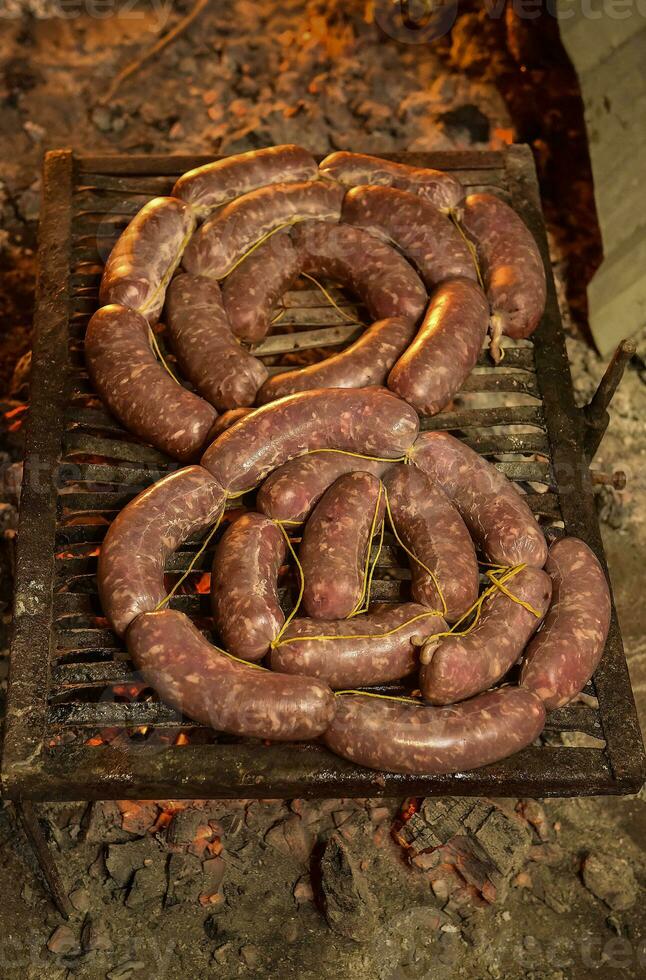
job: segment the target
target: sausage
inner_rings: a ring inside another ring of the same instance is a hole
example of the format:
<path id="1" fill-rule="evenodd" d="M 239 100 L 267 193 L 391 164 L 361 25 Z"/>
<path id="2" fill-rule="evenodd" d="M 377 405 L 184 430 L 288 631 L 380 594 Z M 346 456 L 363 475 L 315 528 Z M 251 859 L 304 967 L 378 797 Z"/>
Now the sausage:
<path id="1" fill-rule="evenodd" d="M 547 545 L 542 531 L 526 503 L 511 481 L 493 465 L 463 443 L 445 432 L 425 432 L 419 437 L 409 455 L 412 461 L 435 483 L 442 489 L 459 512 L 476 544 L 490 562 L 506 566 L 525 563 L 542 569 L 547 556 Z"/>
<path id="2" fill-rule="evenodd" d="M 259 488 L 256 500 L 256 508 L 276 521 L 294 523 L 305 521 L 325 491 L 342 475 L 357 471 L 368 472 L 379 478 L 393 464 L 387 461 L 364 459 L 341 453 L 313 452 L 309 455 L 295 458 L 275 469 Z"/>
<path id="3" fill-rule="evenodd" d="M 223 645 L 230 653 L 247 660 L 259 660 L 267 653 L 271 642 L 277 635 L 285 620 L 278 597 L 277 577 L 287 551 L 285 539 L 279 527 L 265 516 L 248 511 L 228 527 L 216 548 L 212 565 L 211 596 L 214 621 Z"/>
<path id="4" fill-rule="evenodd" d="M 163 307 L 166 288 L 194 231 L 195 219 L 189 206 L 172 197 L 159 197 L 146 204 L 130 222 L 118 239 L 107 260 L 101 281 L 99 295 L 101 305 L 118 304 L 136 310 L 152 323 L 157 321 Z"/>
<path id="5" fill-rule="evenodd" d="M 213 209 L 260 187 L 267 185 L 290 181 L 304 181 L 318 178 L 317 162 L 305 149 L 293 144 L 269 147 L 230 156 L 188 171 L 179 178 L 173 187 L 172 195 L 190 204 L 194 212 L 201 217 L 208 215 Z"/>
<path id="6" fill-rule="evenodd" d="M 458 179 L 450 174 L 428 168 L 419 168 L 364 154 L 341 151 L 329 155 L 320 163 L 319 168 L 322 175 L 336 180 L 348 187 L 360 185 L 383 185 L 390 186 L 414 193 L 431 202 L 435 207 L 447 211 L 455 208 L 464 197 L 464 190 Z"/>
<path id="7" fill-rule="evenodd" d="M 127 634 L 127 646 L 135 666 L 163 700 L 202 724 L 230 734 L 276 740 L 298 740 L 315 738 L 326 729 L 334 712 L 334 696 L 328 687 L 316 679 L 273 673 L 231 659 L 211 645 L 186 615 L 173 609 L 141 614 L 131 625 Z"/>
<path id="8" fill-rule="evenodd" d="M 396 316 L 418 322 L 426 306 L 427 296 L 423 283 L 413 268 L 393 247 L 362 230 L 346 224 L 332 225 L 328 223 L 309 221 L 299 225 L 292 230 L 292 237 L 301 256 L 302 271 L 314 276 L 318 275 L 340 283 L 355 292 L 367 307 L 374 321 Z"/>
<path id="9" fill-rule="evenodd" d="M 286 230 L 273 235 L 252 253 L 225 279 L 222 292 L 224 305 L 233 333 L 238 337 L 250 343 L 256 343 L 262 340 L 270 329 L 273 313 L 278 301 L 293 284 L 300 272 L 300 259 L 289 235 Z"/>
<path id="10" fill-rule="evenodd" d="M 387 607 L 344 621 L 297 618 L 292 621 L 271 654 L 270 662 L 273 669 L 287 673 L 302 674 L 322 679 L 333 688 L 362 687 L 390 682 L 411 674 L 418 666 L 418 644 L 422 639 L 447 629 L 443 618 L 434 615 L 426 608 L 414 603 L 405 603 L 400 605 Z"/>
<path id="11" fill-rule="evenodd" d="M 315 364 L 274 375 L 264 383 L 257 396 L 258 405 L 301 391 L 322 388 L 350 387 L 357 388 L 384 384 L 390 370 L 410 342 L 415 333 L 415 324 L 410 320 L 399 317 L 392 317 L 374 322 L 356 341 L 341 352 Z"/>
<path id="12" fill-rule="evenodd" d="M 546 295 L 546 282 L 544 265 L 533 236 L 513 209 L 492 194 L 480 193 L 466 197 L 462 221 L 464 230 L 475 246 L 491 309 L 492 353 L 496 360 L 500 359 L 499 341 L 501 333 L 516 338 L 525 338 L 531 335 L 538 325 L 545 307 Z"/>
<path id="13" fill-rule="evenodd" d="M 539 617 L 498 589 L 483 602 L 480 618 L 471 632 L 463 636 L 456 635 L 442 640 L 438 645 L 431 639 L 421 655 L 420 687 L 424 698 L 434 704 L 448 704 L 466 699 L 488 689 L 504 677 L 520 656 L 527 642 L 538 628 L 548 608 L 552 592 L 550 577 L 542 570 L 527 566 L 503 584 L 508 592 L 530 605 L 539 613 Z"/>
<path id="14" fill-rule="evenodd" d="M 413 444 L 419 428 L 419 420 L 413 409 L 386 389 L 330 389 L 298 393 L 261 407 L 221 435 L 204 453 L 202 463 L 230 493 L 239 493 L 255 487 L 277 467 L 293 458 L 315 450 L 332 449 L 385 458 L 396 458 L 404 455 Z"/>
<path id="15" fill-rule="evenodd" d="M 553 589 L 552 602 L 541 629 L 527 647 L 519 683 L 538 695 L 543 701 L 547 710 L 551 711 L 566 704 L 581 691 L 594 672 L 602 656 L 609 629 L 611 610 L 610 592 L 605 575 L 596 557 L 584 542 L 574 537 L 566 537 L 551 545 L 545 569 L 551 578 Z"/>
<path id="16" fill-rule="evenodd" d="M 391 370 L 387 385 L 422 414 L 435 415 L 449 403 L 477 362 L 487 331 L 489 319 L 488 305 L 482 291 L 475 282 L 461 278 L 442 283 L 434 292 L 416 337 Z"/>
<path id="17" fill-rule="evenodd" d="M 168 474 L 128 503 L 111 524 L 100 551 L 97 576 L 99 592 L 104 612 L 116 634 L 122 636 L 131 621 L 140 613 L 153 611 L 165 597 L 164 566 L 167 559 L 179 545 L 191 535 L 201 532 L 218 520 L 224 508 L 225 492 L 207 471 L 198 466 L 190 466 Z"/>
<path id="18" fill-rule="evenodd" d="M 214 439 L 241 419 L 251 413 L 254 409 L 247 407 L 242 407 L 231 409 L 219 415 L 211 431 L 211 437 Z"/>
<path id="19" fill-rule="evenodd" d="M 433 288 L 445 280 L 460 277 L 477 280 L 476 268 L 469 247 L 451 220 L 428 201 L 413 193 L 390 187 L 374 186 L 359 186 L 349 190 L 345 196 L 341 219 L 395 245 L 417 269 L 427 288 Z"/>
<path id="20" fill-rule="evenodd" d="M 208 442 L 217 414 L 210 404 L 175 381 L 156 358 L 150 346 L 150 326 L 142 314 L 122 306 L 110 305 L 100 309 L 91 318 L 85 335 L 85 357 L 92 384 L 109 409 L 131 432 L 182 462 L 193 460 Z"/>
<path id="21" fill-rule="evenodd" d="M 242 348 L 231 332 L 217 282 L 181 272 L 170 284 L 165 312 L 173 347 L 182 371 L 204 397 L 220 411 L 253 404 L 258 390 L 267 377 L 267 369 L 261 361 Z"/>
<path id="22" fill-rule="evenodd" d="M 325 181 L 309 181 L 298 183 L 282 183 L 260 188 L 238 198 L 225 206 L 203 224 L 195 233 L 183 256 L 183 266 L 186 271 L 219 279 L 224 279 L 262 238 L 284 226 L 308 219 L 339 222 L 344 189 L 341 185 Z"/>
<path id="23" fill-rule="evenodd" d="M 363 601 L 364 578 L 371 542 L 371 530 L 377 531 L 382 525 L 384 513 L 384 494 L 380 481 L 368 472 L 354 472 L 341 477 L 324 493 L 305 525 L 299 550 L 299 557 L 304 580 L 302 604 L 307 615 L 319 619 L 343 619 L 353 613 Z"/>
<path id="24" fill-rule="evenodd" d="M 424 473 L 415 466 L 399 464 L 390 468 L 384 479 L 390 510 L 395 528 L 407 549 L 431 570 L 439 583 L 446 608 L 443 614 L 449 623 L 455 622 L 473 605 L 478 596 L 479 576 L 475 550 L 469 533 L 460 515 L 441 489 L 433 484 Z M 430 575 L 411 558 L 412 596 L 415 601 L 431 608 L 442 610 L 444 604 Z"/>
<path id="25" fill-rule="evenodd" d="M 338 707 L 334 719 L 324 736 L 325 745 L 340 756 L 370 768 L 389 772 L 428 775 L 468 771 L 506 758 L 532 743 L 544 728 L 545 710 L 541 700 L 530 692 L 518 687 L 503 687 L 450 707 L 419 706 L 361 696 L 337 697 Z"/>

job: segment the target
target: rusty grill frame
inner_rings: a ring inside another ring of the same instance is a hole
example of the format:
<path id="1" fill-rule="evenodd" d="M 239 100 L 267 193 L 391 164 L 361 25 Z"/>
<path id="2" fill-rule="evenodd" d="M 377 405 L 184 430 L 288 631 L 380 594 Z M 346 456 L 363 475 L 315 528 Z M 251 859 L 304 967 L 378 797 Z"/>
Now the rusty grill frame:
<path id="1" fill-rule="evenodd" d="M 96 242 L 104 230 L 110 239 L 143 202 L 139 197 L 163 193 L 178 174 L 214 158 L 198 156 L 78 156 L 69 150 L 57 150 L 45 157 L 31 408 L 26 437 L 25 471 L 18 542 L 14 630 L 2 769 L 3 794 L 15 800 L 408 795 L 563 796 L 636 792 L 644 778 L 644 753 L 615 608 L 605 653 L 588 692 L 597 695 L 599 707 L 575 704 L 550 715 L 549 731 L 581 731 L 605 741 L 605 748 L 539 745 L 485 769 L 445 776 L 415 777 L 370 772 L 334 756 L 319 744 L 271 745 L 227 737 L 210 744 L 164 745 L 127 739 L 99 747 L 87 746 L 77 733 L 114 724 L 129 732 L 132 726 L 153 725 L 156 731 L 185 730 L 191 726 L 160 702 L 70 701 L 74 690 L 114 684 L 128 666 L 118 659 L 119 643 L 107 628 L 64 627 L 63 618 L 98 613 L 91 597 L 66 592 L 64 587 L 81 568 L 91 576 L 92 559 L 56 558 L 61 549 L 94 540 L 86 525 L 61 525 L 57 515 L 62 500 L 82 510 L 92 502 L 97 510 L 121 507 L 134 493 L 134 485 L 153 481 L 170 467 L 161 454 L 134 441 L 123 443 L 120 462 L 81 463 L 70 489 L 66 468 L 80 451 L 97 454 L 121 428 L 101 409 L 74 407 L 83 390 L 79 344 L 88 318 L 96 307 L 96 278 L 78 269 L 97 260 Z M 455 171 L 470 187 L 487 187 L 506 194 L 536 236 L 547 269 L 548 297 L 544 318 L 530 345 L 511 351 L 506 365 L 532 369 L 519 376 L 502 373 L 488 385 L 481 373 L 466 387 L 472 390 L 516 391 L 540 395 L 541 403 L 512 410 L 486 409 L 478 416 L 483 427 L 509 421 L 535 425 L 537 431 L 520 436 L 480 435 L 469 441 L 485 454 L 545 452 L 551 463 L 530 460 L 498 464 L 513 478 L 551 483 L 550 492 L 530 498 L 536 511 L 587 541 L 606 567 L 587 466 L 608 415 L 595 425 L 575 405 L 531 151 L 516 145 L 503 152 L 479 151 L 389 155 L 394 160 Z M 424 427 L 457 428 L 465 417 L 459 410 L 424 422 Z M 319 338 L 348 339 L 351 329 L 337 326 Z M 171 568 L 181 569 L 190 549 L 171 559 Z M 88 488 L 77 489 L 79 471 Z M 104 195 L 105 211 L 96 210 Z"/>

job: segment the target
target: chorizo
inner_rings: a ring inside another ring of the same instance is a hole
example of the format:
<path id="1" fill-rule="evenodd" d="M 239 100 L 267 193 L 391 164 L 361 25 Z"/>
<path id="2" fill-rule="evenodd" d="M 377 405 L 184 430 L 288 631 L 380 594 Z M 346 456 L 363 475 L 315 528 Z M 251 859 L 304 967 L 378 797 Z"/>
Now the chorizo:
<path id="1" fill-rule="evenodd" d="M 484 295 L 477 283 L 464 279 L 455 279 L 442 283 L 433 293 L 418 333 L 393 367 L 388 377 L 388 386 L 422 414 L 435 415 L 449 403 L 477 362 L 487 331 L 489 319 L 488 306 Z"/>
<path id="2" fill-rule="evenodd" d="M 372 769 L 398 773 L 429 775 L 468 771 L 507 758 L 532 743 L 544 728 L 545 709 L 541 700 L 530 692 L 518 687 L 503 687 L 450 707 L 433 707 L 359 696 L 341 696 L 334 719 L 324 736 L 324 743 L 338 755 Z"/>
<path id="3" fill-rule="evenodd" d="M 122 306 L 108 305 L 95 313 L 90 320 L 85 337 L 85 358 L 94 388 L 113 414 L 132 432 L 174 458 L 186 463 L 196 458 L 211 436 L 217 413 L 209 403 L 186 389 L 167 372 L 156 358 L 151 348 L 149 324 L 141 314 Z"/>
<path id="4" fill-rule="evenodd" d="M 321 175 L 338 181 L 347 187 L 354 187 L 358 185 L 385 185 L 412 192 L 424 198 L 441 210 L 448 211 L 456 208 L 464 196 L 464 190 L 459 180 L 451 174 L 429 168 L 418 168 L 369 155 L 344 151 L 340 151 L 329 155 L 319 164 Z"/>
<path id="5" fill-rule="evenodd" d="M 173 609 L 140 614 L 128 628 L 127 646 L 135 666 L 164 701 L 179 709 L 187 716 L 218 731 L 232 734 L 280 741 L 316 738 L 326 729 L 334 713 L 334 696 L 328 687 L 316 679 L 275 673 L 233 660 L 212 646 L 186 615 Z"/>
<path id="6" fill-rule="evenodd" d="M 611 610 L 610 590 L 603 570 L 596 557 L 584 542 L 574 537 L 566 537 L 554 543 L 550 548 L 545 568 L 551 579 L 553 588 L 552 602 L 541 629 L 527 647 L 519 683 L 536 694 L 543 700 L 548 711 L 561 707 L 573 699 L 583 688 L 594 672 L 602 656 L 609 629 Z"/>
<path id="7" fill-rule="evenodd" d="M 424 699 L 434 704 L 448 704 L 463 700 L 488 689 L 504 677 L 520 656 L 527 642 L 539 626 L 548 607 L 552 591 L 550 577 L 541 570 L 527 566 L 506 582 L 504 587 L 513 596 L 532 607 L 539 616 L 497 589 L 484 600 L 480 616 L 473 630 L 465 635 L 450 636 L 436 644 L 431 639 L 421 654 L 420 686 Z"/>
<path id="8" fill-rule="evenodd" d="M 547 545 L 542 531 L 526 503 L 511 481 L 493 465 L 463 443 L 446 432 L 425 432 L 418 438 L 409 455 L 411 460 L 436 484 L 442 489 L 459 512 L 476 544 L 490 562 L 506 566 L 525 563 L 542 569 L 547 556 Z"/>
<path id="9" fill-rule="evenodd" d="M 179 263 L 195 228 L 195 219 L 189 207 L 181 201 L 171 197 L 159 197 L 146 204 L 130 222 L 113 247 L 105 266 L 100 286 L 99 297 L 102 305 L 117 304 L 138 311 L 152 324 L 157 321 L 163 307 L 166 287 Z"/>
<path id="10" fill-rule="evenodd" d="M 258 390 L 267 377 L 267 369 L 261 361 L 242 348 L 231 332 L 217 282 L 181 272 L 170 285 L 166 307 L 166 317 L 172 344 L 181 369 L 200 394 L 220 411 L 253 404 Z"/>

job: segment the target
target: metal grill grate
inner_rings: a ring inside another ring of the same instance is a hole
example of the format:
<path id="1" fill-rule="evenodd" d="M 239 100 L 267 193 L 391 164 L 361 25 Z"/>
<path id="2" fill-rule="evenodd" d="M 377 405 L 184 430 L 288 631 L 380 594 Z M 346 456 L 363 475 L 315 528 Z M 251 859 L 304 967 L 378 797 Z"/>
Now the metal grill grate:
<path id="1" fill-rule="evenodd" d="M 635 791 L 644 775 L 642 749 L 618 627 L 614 618 L 605 654 L 585 701 L 551 714 L 542 743 L 485 770 L 443 777 L 406 777 L 371 773 L 335 757 L 319 745 L 268 745 L 205 731 L 162 703 L 137 680 L 121 644 L 102 618 L 95 577 L 98 549 L 111 519 L 126 502 L 177 464 L 129 435 L 103 408 L 90 387 L 84 365 L 82 336 L 96 307 L 101 264 L 124 225 L 151 196 L 168 193 L 177 174 L 206 161 L 200 158 L 154 157 L 79 158 L 60 150 L 46 158 L 35 359 L 19 543 L 15 628 L 3 767 L 4 790 L 8 796 L 41 799 L 399 794 L 570 795 Z M 544 527 L 557 526 L 582 537 L 603 557 L 582 443 L 583 424 L 574 404 L 553 282 L 549 274 L 548 308 L 533 342 L 509 343 L 504 362 L 494 368 L 485 352 L 449 412 L 422 421 L 422 429 L 448 429 L 490 459 L 520 487 Z M 408 155 L 397 159 L 453 170 L 469 189 L 489 189 L 504 196 L 523 215 L 548 259 L 531 154 L 518 146 L 504 154 L 491 152 Z M 331 350 L 354 340 L 360 328 L 346 321 L 305 281 L 285 297 L 286 310 L 273 334 L 256 349 L 274 374 L 296 364 L 304 351 Z M 373 598 L 393 602 L 408 597 L 408 572 L 391 538 L 381 556 Z M 210 567 L 211 551 L 200 558 L 184 592 L 170 602 L 208 627 L 209 603 L 204 575 Z M 199 545 L 187 542 L 168 562 L 169 579 L 187 568 Z M 352 317 L 362 312 L 338 289 L 334 298 Z"/>

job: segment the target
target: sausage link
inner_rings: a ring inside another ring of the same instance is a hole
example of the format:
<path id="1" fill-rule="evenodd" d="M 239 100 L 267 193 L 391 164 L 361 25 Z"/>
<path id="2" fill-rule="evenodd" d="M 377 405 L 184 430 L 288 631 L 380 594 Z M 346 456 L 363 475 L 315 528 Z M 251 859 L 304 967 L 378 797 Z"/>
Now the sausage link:
<path id="1" fill-rule="evenodd" d="M 418 333 L 392 369 L 388 377 L 388 386 L 413 406 L 420 414 L 435 415 L 449 403 L 477 362 L 488 329 L 489 311 L 485 296 L 477 284 L 465 279 L 455 279 L 439 285 L 433 294 Z"/>
<path id="2" fill-rule="evenodd" d="M 347 191 L 344 201 L 341 220 L 364 230 L 395 245 L 416 268 L 429 290 L 445 280 L 460 277 L 477 281 L 475 265 L 469 248 L 454 224 L 433 205 L 416 194 L 390 187 L 360 186 Z"/>
<path id="3" fill-rule="evenodd" d="M 164 566 L 167 559 L 180 544 L 193 534 L 197 534 L 216 522 L 224 509 L 225 492 L 206 470 L 198 466 L 189 466 L 169 474 L 141 493 L 124 507 L 111 524 L 100 551 L 97 574 L 99 593 L 104 612 L 116 634 L 123 635 L 130 622 L 140 613 L 153 611 L 165 597 Z"/>
<path id="4" fill-rule="evenodd" d="M 285 183 L 259 188 L 229 203 L 208 220 L 196 231 L 183 256 L 183 269 L 196 275 L 204 275 L 218 279 L 224 279 L 252 247 L 266 235 L 286 224 L 315 218 L 321 221 L 339 222 L 344 191 L 343 186 L 325 181 L 310 181 L 301 183 Z"/>
<path id="5" fill-rule="evenodd" d="M 552 602 L 541 630 L 527 647 L 520 680 L 521 685 L 537 694 L 543 701 L 547 710 L 551 711 L 566 704 L 581 691 L 594 672 L 602 656 L 609 629 L 611 610 L 610 592 L 604 572 L 596 557 L 584 542 L 576 538 L 568 537 L 555 542 L 550 549 L 545 569 L 552 579 L 553 593 Z"/>
<path id="6" fill-rule="evenodd" d="M 354 472 L 341 477 L 325 492 L 306 523 L 302 537 L 299 554 L 304 580 L 302 604 L 307 615 L 319 619 L 343 619 L 351 614 L 362 600 L 365 568 L 369 553 L 371 528 L 380 529 L 384 514 L 384 500 L 383 489 L 378 479 L 367 472 Z"/>
<path id="7" fill-rule="evenodd" d="M 230 653 L 247 660 L 259 660 L 267 653 L 271 642 L 277 635 L 284 622 L 284 615 L 279 602 L 277 583 L 278 573 L 287 553 L 285 539 L 280 529 L 273 521 L 259 514 L 247 512 L 229 526 L 216 548 L 212 567 L 211 596 L 214 621 L 223 645 Z"/>
<path id="8" fill-rule="evenodd" d="M 417 440 L 409 457 L 435 483 L 440 486 L 460 513 L 475 542 L 482 550 L 486 559 L 500 565 L 515 565 L 523 563 L 542 568 L 547 556 L 547 545 L 542 531 L 521 495 L 507 478 L 490 463 L 459 440 L 444 432 L 424 432 Z"/>
<path id="9" fill-rule="evenodd" d="M 541 700 L 530 692 L 518 687 L 503 687 L 451 707 L 426 707 L 358 696 L 339 696 L 336 716 L 324 736 L 324 743 L 338 755 L 372 769 L 398 773 L 428 775 L 467 771 L 507 758 L 527 746 L 538 737 L 545 724 L 545 710 Z"/>
<path id="10" fill-rule="evenodd" d="M 424 473 L 415 466 L 399 464 L 390 468 L 384 479 L 394 525 L 406 548 L 431 570 L 439 583 L 446 606 L 445 617 L 449 623 L 455 622 L 471 607 L 478 597 L 479 574 L 475 551 L 469 532 L 458 512 L 441 489 L 433 484 Z M 414 601 L 435 609 L 442 609 L 442 600 L 430 575 L 411 558 L 412 594 Z"/>
<path id="11" fill-rule="evenodd" d="M 211 435 L 212 439 L 216 439 L 221 433 L 225 431 L 240 420 L 251 413 L 255 409 L 247 407 L 241 407 L 226 411 L 218 417 L 211 431 Z"/>
<path id="12" fill-rule="evenodd" d="M 253 404 L 258 390 L 267 377 L 267 370 L 261 361 L 242 348 L 231 332 L 217 282 L 181 272 L 170 285 L 166 307 L 166 317 L 173 345 L 181 370 L 203 396 L 220 411 Z"/>
<path id="13" fill-rule="evenodd" d="M 422 640 L 446 629 L 446 624 L 441 617 L 430 614 L 429 610 L 415 603 L 405 603 L 397 606 L 384 608 L 346 621 L 298 618 L 292 621 L 271 654 L 270 662 L 273 669 L 291 674 L 300 674 L 316 677 L 330 685 L 333 689 L 362 687 L 394 681 L 411 674 L 419 666 L 418 647 Z"/>
<path id="14" fill-rule="evenodd" d="M 260 187 L 290 181 L 304 181 L 318 178 L 318 169 L 315 160 L 305 149 L 292 144 L 269 147 L 230 156 L 188 171 L 179 178 L 173 187 L 172 195 L 190 204 L 196 214 L 203 217 L 209 214 L 213 209 Z"/>
<path id="15" fill-rule="evenodd" d="M 293 458 L 315 450 L 334 449 L 372 456 L 395 458 L 406 453 L 416 438 L 420 422 L 413 409 L 386 389 L 333 389 L 299 393 L 261 407 L 221 435 L 205 452 L 201 462 L 231 494 L 254 488 L 277 467 Z"/>
<path id="16" fill-rule="evenodd" d="M 85 337 L 85 358 L 94 388 L 113 414 L 132 432 L 183 463 L 195 459 L 210 437 L 217 413 L 210 404 L 175 381 L 157 360 L 150 346 L 148 322 L 141 314 L 121 306 L 109 305 L 96 312 L 90 320 Z"/>
<path id="17" fill-rule="evenodd" d="M 328 687 L 316 679 L 274 673 L 234 661 L 214 648 L 183 613 L 171 609 L 141 614 L 131 625 L 127 634 L 127 646 L 135 666 L 164 701 L 176 707 L 189 717 L 216 730 L 237 735 L 276 740 L 314 739 L 326 729 L 334 713 L 334 696 Z"/>
<path id="18" fill-rule="evenodd" d="M 166 287 L 179 263 L 195 227 L 195 219 L 188 205 L 172 197 L 159 197 L 147 203 L 131 221 L 118 239 L 107 260 L 100 285 L 99 297 L 102 305 L 118 304 L 137 311 L 152 323 L 157 321 L 163 307 Z"/>
<path id="19" fill-rule="evenodd" d="M 434 704 L 448 704 L 461 701 L 488 689 L 504 677 L 520 656 L 527 642 L 539 626 L 548 608 L 552 590 L 550 578 L 544 571 L 528 566 L 507 581 L 504 586 L 511 594 L 530 605 L 540 614 L 540 618 L 499 590 L 484 601 L 480 618 L 472 631 L 464 636 L 457 635 L 444 639 L 433 649 L 433 639 L 422 654 L 422 667 L 420 673 L 420 688 L 425 699 Z"/>
<path id="20" fill-rule="evenodd" d="M 258 404 L 263 404 L 296 392 L 313 389 L 346 387 L 359 388 L 384 384 L 390 370 L 410 342 L 415 333 L 415 325 L 411 320 L 395 317 L 374 322 L 353 344 L 343 351 L 320 362 L 273 376 L 266 381 L 258 393 Z"/>
<path id="21" fill-rule="evenodd" d="M 386 185 L 415 193 L 431 202 L 436 207 L 447 211 L 456 207 L 464 196 L 464 190 L 459 180 L 450 174 L 429 168 L 419 168 L 401 164 L 364 154 L 341 151 L 327 156 L 318 167 L 322 175 L 336 180 L 348 187 L 360 185 Z"/>

